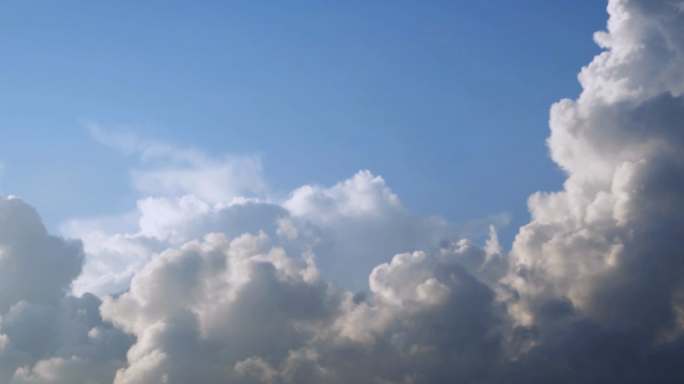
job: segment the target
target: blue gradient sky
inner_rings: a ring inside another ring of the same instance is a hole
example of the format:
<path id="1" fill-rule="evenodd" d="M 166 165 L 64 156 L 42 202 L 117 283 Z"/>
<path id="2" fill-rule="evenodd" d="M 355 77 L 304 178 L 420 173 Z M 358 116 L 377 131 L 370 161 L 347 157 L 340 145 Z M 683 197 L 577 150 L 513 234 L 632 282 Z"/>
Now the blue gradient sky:
<path id="1" fill-rule="evenodd" d="M 95 141 L 81 122 L 88 120 L 181 147 L 199 148 L 211 154 L 261 154 L 269 190 L 284 194 L 306 183 L 331 185 L 365 168 L 382 177 L 410 210 L 456 222 L 507 212 L 513 216 L 511 224 L 499 232 L 506 249 L 520 226 L 529 221 L 525 201 L 535 191 L 560 189 L 564 176 L 549 159 L 545 145 L 549 105 L 565 97 L 575 98 L 581 90 L 575 75 L 600 49 L 590 41 L 593 32 L 604 29 L 607 14 L 603 0 L 478 1 L 242 1 L 204 2 L 201 8 L 190 2 L 130 2 L 125 5 L 100 2 L 5 2 L 0 5 L 0 188 L 5 195 L 18 194 L 37 207 L 52 231 L 67 218 L 109 215 L 131 209 L 139 195 L 131 187 L 129 170 L 134 160 Z"/>

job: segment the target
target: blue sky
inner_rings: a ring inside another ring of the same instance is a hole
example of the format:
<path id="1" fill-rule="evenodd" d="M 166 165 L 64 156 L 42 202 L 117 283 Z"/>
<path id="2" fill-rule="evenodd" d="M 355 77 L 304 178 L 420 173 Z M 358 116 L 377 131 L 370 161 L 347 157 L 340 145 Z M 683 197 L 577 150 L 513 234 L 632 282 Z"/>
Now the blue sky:
<path id="1" fill-rule="evenodd" d="M 0 5 L 0 163 L 0 188 L 4 194 L 20 195 L 37 208 L 52 231 L 65 219 L 117 214 L 129 210 L 140 196 L 131 186 L 130 171 L 137 161 L 97 142 L 83 125 L 90 121 L 183 148 L 196 148 L 216 157 L 228 154 L 261 156 L 265 179 L 271 192 L 285 194 L 304 184 L 331 185 L 365 168 L 382 177 L 408 208 L 423 215 L 438 215 L 454 223 L 506 212 L 512 215 L 511 225 L 499 231 L 506 249 L 520 226 L 529 221 L 525 200 L 537 190 L 561 190 L 564 176 L 550 160 L 544 142 L 548 134 L 548 109 L 553 102 L 580 94 L 577 71 L 601 50 L 592 42 L 592 33 L 605 28 L 606 4 L 598 0 L 520 1 L 484 1 L 391 2 L 255 1 L 204 2 L 202 8 L 186 2 L 110 4 L 91 2 L 7 2 Z"/>

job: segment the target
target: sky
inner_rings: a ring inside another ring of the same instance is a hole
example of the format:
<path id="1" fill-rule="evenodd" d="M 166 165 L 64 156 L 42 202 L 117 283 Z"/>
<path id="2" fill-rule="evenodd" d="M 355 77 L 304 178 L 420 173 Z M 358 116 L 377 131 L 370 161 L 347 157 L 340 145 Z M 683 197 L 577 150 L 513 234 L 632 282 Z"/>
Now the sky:
<path id="1" fill-rule="evenodd" d="M 563 1 L 390 3 L 234 2 L 193 4 L 165 3 L 128 4 L 22 3 L 0 5 L 0 138 L 0 383 L 15 384 L 537 384 L 674 384 L 684 380 L 684 0 Z"/>
<path id="2" fill-rule="evenodd" d="M 581 89 L 575 75 L 600 49 L 591 41 L 593 32 L 604 28 L 607 15 L 603 0 L 482 2 L 471 1 L 397 2 L 236 1 L 204 2 L 201 7 L 185 2 L 148 2 L 122 5 L 74 2 L 44 3 L 8 3 L 0 5 L 0 102 L 3 106 L 0 123 L 4 138 L 0 143 L 0 188 L 5 195 L 20 195 L 37 207 L 53 233 L 64 220 L 117 214 L 130 209 L 141 195 L 131 187 L 129 172 L 136 162 L 99 144 L 87 131 L 88 122 L 183 148 L 196 148 L 212 156 L 251 155 L 260 156 L 269 192 L 284 195 L 305 184 L 331 185 L 365 169 L 382 176 L 410 209 L 456 223 L 509 213 L 512 224 L 500 229 L 503 244 L 509 248 L 518 227 L 529 220 L 525 198 L 537 190 L 554 191 L 561 188 L 564 175 L 550 159 L 543 143 L 548 135 L 548 106 L 563 97 L 576 97 Z"/>

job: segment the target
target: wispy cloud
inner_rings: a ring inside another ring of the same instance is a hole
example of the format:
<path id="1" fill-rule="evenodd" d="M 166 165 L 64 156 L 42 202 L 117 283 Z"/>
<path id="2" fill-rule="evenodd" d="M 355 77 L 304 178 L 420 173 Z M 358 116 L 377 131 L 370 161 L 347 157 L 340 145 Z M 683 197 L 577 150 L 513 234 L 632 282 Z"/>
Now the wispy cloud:
<path id="1" fill-rule="evenodd" d="M 262 177 L 262 168 L 260 156 L 230 156 L 212 157 L 201 151 L 194 149 L 184 149 L 156 141 L 143 139 L 130 130 L 107 130 L 97 124 L 86 122 L 84 124 L 93 137 L 102 143 L 118 150 L 128 156 L 136 156 L 139 160 L 139 166 L 131 171 L 133 185 L 138 191 L 154 196 L 172 197 L 192 194 L 210 203 L 227 202 L 238 196 L 261 193 L 265 191 L 266 185 Z"/>

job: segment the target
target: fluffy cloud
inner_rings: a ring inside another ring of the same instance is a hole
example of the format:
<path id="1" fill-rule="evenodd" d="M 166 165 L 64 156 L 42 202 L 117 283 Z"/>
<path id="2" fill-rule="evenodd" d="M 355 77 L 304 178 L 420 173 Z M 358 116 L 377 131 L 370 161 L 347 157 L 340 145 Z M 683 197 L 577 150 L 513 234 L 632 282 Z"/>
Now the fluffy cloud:
<path id="1" fill-rule="evenodd" d="M 146 144 L 128 136 L 106 136 L 103 140 L 139 155 L 148 169 L 133 175 L 135 186 L 154 196 L 139 200 L 137 210 L 117 218 L 68 222 L 63 232 L 83 239 L 88 260 L 79 278 L 84 255 L 80 241 L 70 242 L 48 235 L 34 210 L 17 198 L 0 201 L 0 382 L 16 383 L 371 383 L 375 384 L 464 383 L 676 383 L 684 377 L 680 362 L 684 354 L 684 194 L 684 0 L 610 0 L 608 31 L 596 34 L 596 41 L 606 50 L 579 74 L 584 91 L 577 100 L 563 100 L 551 108 L 549 147 L 553 158 L 569 175 L 562 192 L 534 194 L 528 201 L 533 220 L 521 228 L 509 254 L 503 254 L 493 226 L 485 247 L 463 239 L 469 228 L 410 213 L 381 178 L 364 171 L 332 187 L 304 186 L 280 201 L 260 196 L 259 169 L 216 160 L 199 153 Z M 228 186 L 212 181 L 217 175 L 246 181 Z M 495 218 L 475 223 L 475 230 L 487 229 Z M 78 297 L 65 295 L 72 283 Z"/>
<path id="2" fill-rule="evenodd" d="M 66 295 L 73 280 L 80 274 L 84 258 L 83 248 L 80 241 L 68 241 L 49 235 L 36 211 L 20 199 L 11 197 L 7 199 L 0 197 L 0 308 L 0 382 L 13 384 L 26 383 L 110 383 L 117 369 L 124 365 L 125 353 L 135 340 L 124 332 L 103 321 L 99 313 L 100 299 L 88 294 L 78 298 Z"/>
<path id="3" fill-rule="evenodd" d="M 192 194 L 177 198 L 151 197 L 139 200 L 136 212 L 125 214 L 118 219 L 122 224 L 112 224 L 117 218 L 94 220 L 73 220 L 62 226 L 63 235 L 83 239 L 88 258 L 83 275 L 75 282 L 74 289 L 77 294 L 91 292 L 101 296 L 126 290 L 133 275 L 151 259 L 152 255 L 170 247 L 177 247 L 189 241 L 202 239 L 205 234 L 215 232 L 235 237 L 245 233 L 257 235 L 262 231 L 269 236 L 271 242 L 293 253 L 308 252 L 316 258 L 318 267 L 326 278 L 351 289 L 363 290 L 368 288 L 368 275 L 378 264 L 389 261 L 397 253 L 421 250 L 434 250 L 472 233 L 484 233 L 489 224 L 506 225 L 508 218 L 503 215 L 455 226 L 435 217 L 422 217 L 409 211 L 385 184 L 383 179 L 366 171 L 361 171 L 349 179 L 331 187 L 305 186 L 294 191 L 283 201 L 238 198 L 212 203 Z M 134 222 L 131 231 L 122 233 L 110 230 L 125 227 L 124 222 Z"/>
<path id="4" fill-rule="evenodd" d="M 72 280 L 80 274 L 84 258 L 82 246 L 79 241 L 66 241 L 49 235 L 35 209 L 25 203 L 21 199 L 14 197 L 6 199 L 0 197 L 0 314 L 6 311 L 14 304 L 22 300 L 30 301 L 39 304 L 56 304 L 70 288 Z"/>
<path id="5" fill-rule="evenodd" d="M 431 251 L 471 234 L 484 233 L 491 222 L 501 226 L 508 224 L 508 217 L 503 215 L 455 226 L 437 217 L 422 217 L 405 208 L 398 197 L 387 186 L 381 177 L 372 175 L 369 171 L 361 171 L 351 178 L 329 188 L 317 186 L 305 186 L 295 190 L 283 204 L 295 221 L 306 224 L 310 231 L 315 233 L 317 242 L 313 248 L 319 265 L 325 276 L 334 279 L 346 287 L 360 289 L 367 287 L 368 274 L 376 265 L 389 261 L 395 254 L 410 251 Z"/>
<path id="6" fill-rule="evenodd" d="M 684 100 L 681 95 L 684 90 L 684 41 L 682 37 L 684 17 L 676 1 L 610 1 L 609 31 L 596 34 L 596 41 L 607 50 L 596 58 L 579 76 L 585 90 L 577 101 L 564 100 L 553 106 L 551 113 L 551 136 L 548 141 L 552 157 L 568 174 L 564 191 L 549 194 L 537 193 L 528 200 L 533 221 L 521 229 L 511 252 L 512 268 L 509 283 L 523 298 L 512 306 L 520 324 L 534 324 L 537 308 L 549 300 L 567 299 L 579 316 L 585 316 L 604 324 L 615 322 L 637 322 L 653 340 L 670 341 L 682 334 L 684 322 L 681 299 L 684 287 L 684 265 L 681 258 L 684 198 L 684 151 Z"/>
<path id="7" fill-rule="evenodd" d="M 684 374 L 670 363 L 681 357 L 684 326 L 684 265 L 682 255 L 684 168 L 684 118 L 684 39 L 684 15 L 681 1 L 614 0 L 609 3 L 610 19 L 607 32 L 596 33 L 595 40 L 607 50 L 582 71 L 579 78 L 585 90 L 577 100 L 563 100 L 552 107 L 550 120 L 551 134 L 548 143 L 552 157 L 569 175 L 562 192 L 537 193 L 528 200 L 533 221 L 519 230 L 510 255 L 510 270 L 498 291 L 506 301 L 519 341 L 510 346 L 525 364 L 508 379 L 529 382 L 565 381 L 570 382 L 677 382 Z"/>
<path id="8" fill-rule="evenodd" d="M 491 329 L 496 323 L 493 291 L 469 273 L 461 263 L 466 260 L 481 257 L 481 249 L 465 243 L 459 249 L 442 253 L 439 257 L 420 252 L 396 255 L 391 262 L 377 267 L 370 276 L 370 293 L 354 295 L 324 283 L 310 258 L 289 259 L 281 248 L 268 248 L 266 236 L 243 235 L 231 241 L 221 234 L 208 235 L 203 242 L 193 241 L 177 249 L 170 249 L 156 257 L 133 280 L 130 291 L 115 299 L 107 297 L 101 309 L 104 318 L 137 337 L 139 342 L 128 352 L 129 366 L 117 373 L 115 383 L 184 382 L 209 383 L 250 382 L 297 383 L 323 381 L 333 383 L 360 382 L 449 382 L 454 378 L 471 378 L 484 376 L 487 367 L 496 360 L 499 340 Z"/>

